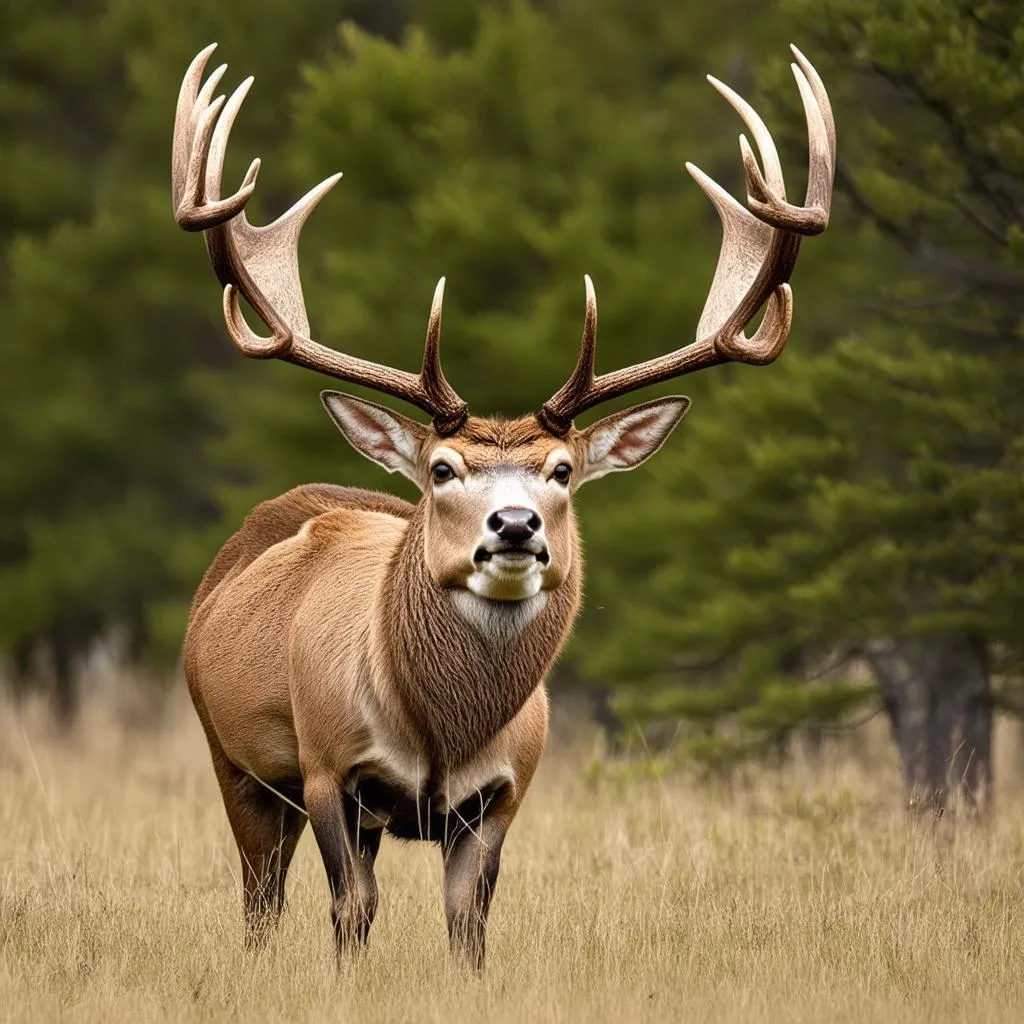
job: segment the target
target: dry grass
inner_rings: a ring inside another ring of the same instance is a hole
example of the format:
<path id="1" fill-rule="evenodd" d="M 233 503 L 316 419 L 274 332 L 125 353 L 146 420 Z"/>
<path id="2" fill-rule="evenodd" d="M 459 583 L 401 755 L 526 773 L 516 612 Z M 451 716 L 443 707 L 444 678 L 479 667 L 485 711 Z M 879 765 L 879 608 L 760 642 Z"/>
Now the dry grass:
<path id="1" fill-rule="evenodd" d="M 869 1021 L 1024 1020 L 1024 795 L 1004 785 L 994 825 L 984 830 L 907 823 L 883 737 L 853 756 L 847 752 L 724 791 L 697 787 L 683 774 L 625 778 L 579 747 L 550 754 L 508 842 L 491 924 L 488 974 L 480 981 L 448 968 L 440 894 L 439 854 L 432 846 L 385 843 L 378 866 L 382 901 L 368 954 L 338 972 L 331 951 L 323 874 L 311 836 L 305 835 L 290 878 L 290 906 L 278 935 L 259 957 L 243 952 L 236 858 L 199 730 L 185 713 L 154 733 L 125 730 L 93 710 L 90 726 L 70 743 L 58 743 L 24 716 L 0 713 L 0 1019 L 34 1021 L 327 1021 Z"/>

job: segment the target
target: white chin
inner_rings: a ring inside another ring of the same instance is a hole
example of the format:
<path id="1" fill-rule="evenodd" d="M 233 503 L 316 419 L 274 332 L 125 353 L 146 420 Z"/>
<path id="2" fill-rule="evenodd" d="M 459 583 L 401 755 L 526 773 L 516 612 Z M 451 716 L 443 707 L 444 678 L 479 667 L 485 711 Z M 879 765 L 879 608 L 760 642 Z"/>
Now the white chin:
<path id="1" fill-rule="evenodd" d="M 499 556 L 495 556 L 470 575 L 467 582 L 468 589 L 477 596 L 491 600 L 502 601 L 522 601 L 536 596 L 541 590 L 541 564 L 534 559 L 524 566 L 522 560 L 503 559 Z"/>

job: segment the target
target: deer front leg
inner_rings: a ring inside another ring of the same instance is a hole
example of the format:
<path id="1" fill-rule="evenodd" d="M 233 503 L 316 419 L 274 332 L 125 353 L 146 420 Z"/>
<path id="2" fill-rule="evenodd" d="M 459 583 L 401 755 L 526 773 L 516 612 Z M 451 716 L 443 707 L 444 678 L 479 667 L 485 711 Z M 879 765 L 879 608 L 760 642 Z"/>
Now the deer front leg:
<path id="1" fill-rule="evenodd" d="M 317 775 L 306 779 L 304 787 L 305 803 L 326 871 L 331 891 L 331 916 L 338 953 L 342 956 L 365 945 L 376 910 L 378 898 L 373 864 L 381 841 L 381 830 L 360 830 L 358 818 L 349 807 L 340 782 L 329 775 Z"/>
<path id="2" fill-rule="evenodd" d="M 499 797 L 494 808 L 487 811 L 479 822 L 470 827 L 461 820 L 458 829 L 441 844 L 444 857 L 444 896 L 451 951 L 455 958 L 474 970 L 481 971 L 484 965 L 486 924 L 489 908 L 499 873 L 501 849 L 515 810 Z"/>

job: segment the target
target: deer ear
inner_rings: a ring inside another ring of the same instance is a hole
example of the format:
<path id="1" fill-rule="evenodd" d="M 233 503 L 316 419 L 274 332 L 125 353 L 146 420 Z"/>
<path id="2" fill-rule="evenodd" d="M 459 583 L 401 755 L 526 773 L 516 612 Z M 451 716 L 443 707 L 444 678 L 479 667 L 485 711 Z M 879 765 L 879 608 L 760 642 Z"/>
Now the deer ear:
<path id="1" fill-rule="evenodd" d="M 630 470 L 641 464 L 658 451 L 690 407 L 690 398 L 674 396 L 638 405 L 600 420 L 582 432 L 587 459 L 579 483 L 600 478 L 608 473 Z"/>
<path id="2" fill-rule="evenodd" d="M 320 397 L 329 415 L 355 450 L 390 472 L 399 472 L 420 486 L 417 472 L 418 458 L 422 444 L 431 432 L 429 427 L 380 405 L 339 392 L 323 391 Z"/>

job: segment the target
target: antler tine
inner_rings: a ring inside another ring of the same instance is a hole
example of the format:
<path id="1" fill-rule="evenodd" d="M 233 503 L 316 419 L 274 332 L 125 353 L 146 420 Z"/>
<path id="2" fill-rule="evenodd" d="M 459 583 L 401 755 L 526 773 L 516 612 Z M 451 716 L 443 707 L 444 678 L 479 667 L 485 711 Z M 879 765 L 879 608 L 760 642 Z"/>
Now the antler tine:
<path id="1" fill-rule="evenodd" d="M 176 106 L 172 146 L 172 205 L 175 216 L 184 197 L 189 159 L 196 127 L 193 118 L 194 110 L 205 65 L 217 44 L 212 42 L 194 57 L 183 77 Z"/>
<path id="2" fill-rule="evenodd" d="M 238 191 L 223 200 L 220 196 L 224 160 L 231 129 L 253 81 L 251 77 L 243 81 L 228 98 L 211 99 L 226 66 L 221 66 L 200 86 L 205 66 L 216 45 L 212 43 L 197 55 L 184 75 L 176 109 L 172 158 L 172 199 L 177 223 L 186 230 L 202 230 L 213 268 L 224 287 L 223 310 L 228 332 L 236 346 L 247 356 L 258 358 L 274 357 L 408 401 L 434 417 L 436 431 L 449 434 L 459 428 L 468 414 L 467 407 L 447 381 L 441 368 L 439 346 L 444 278 L 439 282 L 434 298 L 421 373 L 415 374 L 335 351 L 312 340 L 299 276 L 298 243 L 301 230 L 312 210 L 341 177 L 340 173 L 323 180 L 270 225 L 253 226 L 243 212 L 254 190 L 261 161 L 253 160 Z M 266 338 L 249 328 L 241 309 L 240 298 L 244 298 L 271 332 Z"/>
<path id="3" fill-rule="evenodd" d="M 430 311 L 421 372 L 424 379 L 425 384 L 442 381 L 446 384 L 440 362 L 440 342 L 443 314 L 443 301 L 446 278 L 442 275 L 436 284 Z"/>
<path id="4" fill-rule="evenodd" d="M 836 166 L 836 134 L 834 117 L 825 87 L 817 71 L 797 47 L 791 44 L 791 49 L 797 61 L 790 66 L 800 92 L 808 125 L 809 143 L 809 172 L 805 206 L 822 209 L 824 216 L 823 230 L 827 225 L 831 203 L 833 182 Z"/>
<path id="5" fill-rule="evenodd" d="M 435 429 L 443 435 L 452 433 L 461 426 L 467 415 L 467 405 L 457 394 L 445 377 L 440 359 L 440 343 L 444 292 L 446 279 L 443 275 L 436 285 L 431 308 L 420 377 L 424 391 L 437 411 L 433 414 Z"/>
<path id="6" fill-rule="evenodd" d="M 208 195 L 209 187 L 206 167 L 212 139 L 224 101 L 223 96 L 211 101 L 214 90 L 227 68 L 226 64 L 219 65 L 200 88 L 204 68 L 217 44 L 213 42 L 194 58 L 183 80 L 177 104 L 172 149 L 172 199 L 176 221 L 183 229 L 191 231 L 204 230 L 230 219 L 241 212 L 253 192 L 259 165 L 258 160 L 252 163 L 239 190 L 226 200 L 219 200 L 219 170 L 213 196 Z M 243 84 L 229 100 L 229 107 L 233 107 L 232 120 L 247 90 Z"/>
<path id="7" fill-rule="evenodd" d="M 824 83 L 815 68 L 799 48 L 790 43 L 790 49 L 809 84 L 813 96 L 822 114 L 826 129 L 826 136 L 833 168 L 836 158 L 836 130 L 834 117 Z"/>
<path id="8" fill-rule="evenodd" d="M 254 81 L 253 76 L 249 76 L 238 86 L 224 105 L 216 122 L 216 126 L 208 146 L 205 175 L 205 197 L 208 205 L 219 202 L 224 163 L 229 136 L 240 108 Z M 244 178 L 239 193 L 246 192 L 246 200 L 253 192 L 261 162 L 258 157 L 252 160 Z"/>
<path id="9" fill-rule="evenodd" d="M 803 207 L 787 203 L 781 165 L 771 134 L 753 108 L 730 88 L 709 75 L 709 81 L 743 119 L 759 151 L 764 172 L 745 136 L 739 137 L 748 190 L 746 208 L 691 163 L 686 167 L 717 209 L 724 234 L 718 263 L 694 342 L 666 355 L 594 377 L 594 333 L 597 313 L 592 308 L 592 292 L 588 286 L 587 324 L 578 364 L 564 386 L 539 410 L 539 420 L 557 434 L 568 433 L 574 416 L 605 401 L 675 377 L 731 361 L 762 365 L 776 360 L 788 340 L 794 303 L 788 281 L 796 262 L 802 237 L 823 232 L 828 222 L 835 165 L 835 126 L 827 94 L 815 69 L 798 49 L 791 47 L 796 61 L 792 66 L 805 111 L 808 129 L 809 159 L 808 187 Z M 743 332 L 762 307 L 766 310 L 760 328 L 748 339 Z"/>
<path id="10" fill-rule="evenodd" d="M 586 301 L 585 321 L 581 339 L 579 356 L 573 372 L 559 391 L 541 408 L 539 416 L 543 424 L 554 433 L 564 435 L 572 426 L 572 414 L 566 419 L 558 410 L 562 408 L 572 408 L 593 386 L 596 357 L 597 319 L 596 295 L 591 276 L 584 274 Z"/>
<path id="11" fill-rule="evenodd" d="M 785 199 L 785 187 L 781 164 L 773 138 L 763 121 L 751 105 L 732 89 L 712 75 L 706 75 L 707 80 L 738 113 L 752 134 L 761 154 L 766 170 L 762 175 L 745 136 L 739 136 L 745 167 L 748 173 L 748 189 L 753 183 L 759 195 L 766 197 L 774 193 Z"/>

